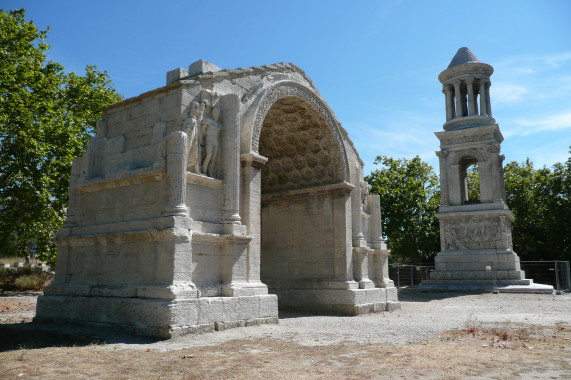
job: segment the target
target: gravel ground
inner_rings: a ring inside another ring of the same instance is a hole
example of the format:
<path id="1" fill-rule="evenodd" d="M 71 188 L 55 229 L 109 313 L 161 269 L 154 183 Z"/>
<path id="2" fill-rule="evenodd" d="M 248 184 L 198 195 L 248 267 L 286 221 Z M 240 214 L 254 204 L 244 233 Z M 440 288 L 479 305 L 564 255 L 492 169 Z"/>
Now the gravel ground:
<path id="1" fill-rule="evenodd" d="M 129 337 L 109 330 L 98 329 L 97 333 L 105 339 L 110 349 L 123 348 L 166 351 L 193 347 L 214 345 L 237 339 L 265 337 L 312 346 L 326 345 L 344 342 L 376 343 L 385 344 L 411 344 L 428 342 L 437 338 L 442 332 L 469 327 L 507 325 L 511 328 L 519 328 L 532 325 L 539 326 L 550 326 L 558 324 L 571 325 L 571 295 L 507 294 L 493 294 L 489 293 L 474 295 L 454 293 L 426 293 L 404 292 L 399 294 L 402 308 L 396 311 L 352 317 L 319 315 L 304 313 L 280 312 L 279 324 L 247 327 L 197 335 L 190 335 L 153 343 L 145 339 Z M 36 328 L 34 324 L 27 323 L 33 318 L 37 293 L 0 295 L 0 324 L 11 324 L 23 322 L 31 328 Z M 67 332 L 76 331 L 90 335 L 93 331 L 85 328 L 62 326 L 56 327 L 50 326 Z"/>
<path id="2" fill-rule="evenodd" d="M 214 345 L 236 339 L 266 337 L 288 341 L 292 341 L 305 345 L 325 345 L 344 342 L 376 343 L 385 344 L 410 344 L 427 342 L 438 337 L 442 332 L 477 325 L 482 327 L 508 323 L 513 328 L 529 325 L 548 326 L 558 324 L 571 325 L 571 295 L 503 294 L 490 294 L 470 295 L 443 293 L 405 293 L 399 294 L 402 308 L 393 312 L 362 315 L 354 317 L 332 316 L 281 312 L 279 325 L 254 326 L 198 335 L 189 335 L 148 345 L 129 344 L 123 346 L 137 349 L 150 348 L 158 350 L 169 350 L 197 346 Z"/>

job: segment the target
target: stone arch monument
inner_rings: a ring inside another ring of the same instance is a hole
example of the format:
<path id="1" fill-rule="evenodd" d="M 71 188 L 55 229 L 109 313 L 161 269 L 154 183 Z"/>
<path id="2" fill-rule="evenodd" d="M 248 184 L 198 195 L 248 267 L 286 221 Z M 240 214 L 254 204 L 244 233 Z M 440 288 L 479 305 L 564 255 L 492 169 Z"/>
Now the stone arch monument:
<path id="1" fill-rule="evenodd" d="M 496 286 L 515 291 L 552 292 L 552 286 L 533 284 L 533 280 L 525 278 L 525 273 L 521 270 L 519 257 L 513 250 L 511 235 L 511 223 L 513 216 L 506 205 L 502 163 L 505 157 L 499 153 L 503 138 L 498 125 L 492 116 L 489 87 L 493 69 L 490 65 L 480 62 L 468 48 L 459 49 L 447 68 L 438 77 L 443 86 L 445 97 L 446 121 L 443 126 L 444 131 L 435 133 L 440 142 L 440 150 L 436 152 L 440 165 L 441 203 L 439 213 L 441 250 L 437 255 L 435 262 L 436 268 L 429 281 L 425 281 L 423 285 L 460 285 L 486 288 Z M 465 173 L 470 165 L 477 165 L 479 180 L 479 199 L 469 200 Z"/>
<path id="2" fill-rule="evenodd" d="M 36 319 L 104 324 L 126 329 L 136 334 L 168 338 L 174 335 L 277 321 L 278 306 L 290 309 L 354 315 L 399 307 L 396 290 L 388 276 L 387 250 L 381 236 L 379 196 L 369 195 L 363 177 L 363 163 L 349 137 L 306 74 L 292 63 L 224 70 L 202 60 L 182 69 L 167 72 L 167 85 L 106 108 L 85 154 L 74 161 L 67 222 L 57 237 L 58 253 L 56 279 L 38 300 Z"/>

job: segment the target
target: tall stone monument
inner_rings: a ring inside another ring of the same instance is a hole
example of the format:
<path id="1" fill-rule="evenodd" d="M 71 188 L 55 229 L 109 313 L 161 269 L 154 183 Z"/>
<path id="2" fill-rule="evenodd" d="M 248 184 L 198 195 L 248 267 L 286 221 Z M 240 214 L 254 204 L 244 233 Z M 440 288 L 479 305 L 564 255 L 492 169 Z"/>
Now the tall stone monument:
<path id="1" fill-rule="evenodd" d="M 58 254 L 55 280 L 38 300 L 36 319 L 110 325 L 143 335 L 167 338 L 181 334 L 277 321 L 279 307 L 351 315 L 399 308 L 396 289 L 388 277 L 387 250 L 381 236 L 380 203 L 378 195 L 369 195 L 363 177 L 363 164 L 351 140 L 309 78 L 295 65 L 282 63 L 249 68 L 223 69 L 201 59 L 188 67 L 167 72 L 167 85 L 103 109 L 103 116 L 85 154 L 73 162 L 67 222 L 57 237 Z"/>
<path id="2" fill-rule="evenodd" d="M 442 83 L 445 96 L 446 120 L 443 126 L 444 131 L 435 133 L 440 142 L 440 151 L 436 151 L 440 164 L 441 203 L 439 212 L 441 251 L 437 254 L 435 271 L 427 285 L 515 285 L 530 286 L 534 280 L 527 279 L 520 267 L 519 257 L 513 250 L 511 234 L 511 223 L 513 216 L 506 205 L 502 163 L 505 157 L 499 153 L 503 138 L 498 125 L 492 116 L 492 109 L 489 89 L 491 84 L 490 79 L 494 69 L 490 65 L 480 62 L 468 48 L 464 47 L 459 49 L 446 70 L 440 73 L 438 79 Z M 470 200 L 467 187 L 467 170 L 475 165 L 479 178 L 479 197 Z"/>

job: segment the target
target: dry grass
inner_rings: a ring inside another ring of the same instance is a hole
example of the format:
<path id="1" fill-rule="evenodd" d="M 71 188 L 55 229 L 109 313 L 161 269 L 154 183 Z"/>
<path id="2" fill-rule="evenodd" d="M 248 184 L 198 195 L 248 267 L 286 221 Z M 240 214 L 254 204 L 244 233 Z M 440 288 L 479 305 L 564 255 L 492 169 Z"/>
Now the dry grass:
<path id="1" fill-rule="evenodd" d="M 23 290 L 39 290 L 43 288 L 47 280 L 46 277 L 41 274 L 33 273 L 35 274 L 24 275 L 19 277 L 14 280 L 14 284 L 18 289 Z"/>
<path id="2" fill-rule="evenodd" d="M 40 268 L 33 268 L 27 264 L 26 266 L 17 268 L 8 268 L 0 267 L 0 291 L 21 290 L 40 290 L 47 285 L 53 280 L 53 274 L 49 272 L 45 272 Z"/>
<path id="3" fill-rule="evenodd" d="M 107 379 L 126 378 L 203 379 L 214 378 L 237 379 L 298 379 L 333 378 L 356 379 L 405 377 L 411 379 L 461 379 L 469 376 L 504 379 L 532 373 L 548 376 L 553 373 L 571 379 L 571 326 L 559 326 L 513 329 L 508 325 L 499 325 L 494 328 L 483 329 L 479 326 L 468 326 L 464 329 L 445 333 L 437 340 L 423 344 L 386 346 L 374 344 L 340 344 L 320 346 L 304 346 L 294 342 L 267 338 L 230 341 L 220 345 L 165 352 L 151 350 L 141 351 L 119 349 L 115 346 L 93 345 L 82 347 L 54 347 L 38 349 L 20 349 L 0 353 L 0 373 L 6 378 L 98 378 Z"/>

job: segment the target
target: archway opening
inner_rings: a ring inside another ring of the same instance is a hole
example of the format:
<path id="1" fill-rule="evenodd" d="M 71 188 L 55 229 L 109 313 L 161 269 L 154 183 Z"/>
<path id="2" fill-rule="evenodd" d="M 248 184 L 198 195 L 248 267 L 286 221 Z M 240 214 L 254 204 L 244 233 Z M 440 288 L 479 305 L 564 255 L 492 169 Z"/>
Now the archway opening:
<path id="1" fill-rule="evenodd" d="M 286 97 L 275 102 L 266 114 L 260 134 L 259 153 L 269 159 L 261 169 L 261 262 L 260 275 L 262 282 L 268 286 L 270 292 L 278 295 L 280 308 L 303 309 L 302 304 L 309 302 L 295 289 L 308 289 L 313 284 L 334 279 L 334 252 L 336 248 L 334 234 L 335 211 L 339 204 L 335 195 L 328 190 L 332 185 L 343 181 L 343 166 L 339 149 L 333 133 L 321 113 L 306 101 L 296 97 Z"/>
<path id="2" fill-rule="evenodd" d="M 460 161 L 460 174 L 461 194 L 462 204 L 476 204 L 481 202 L 480 191 L 479 169 L 477 163 L 477 158 L 470 156 L 465 156 Z"/>

